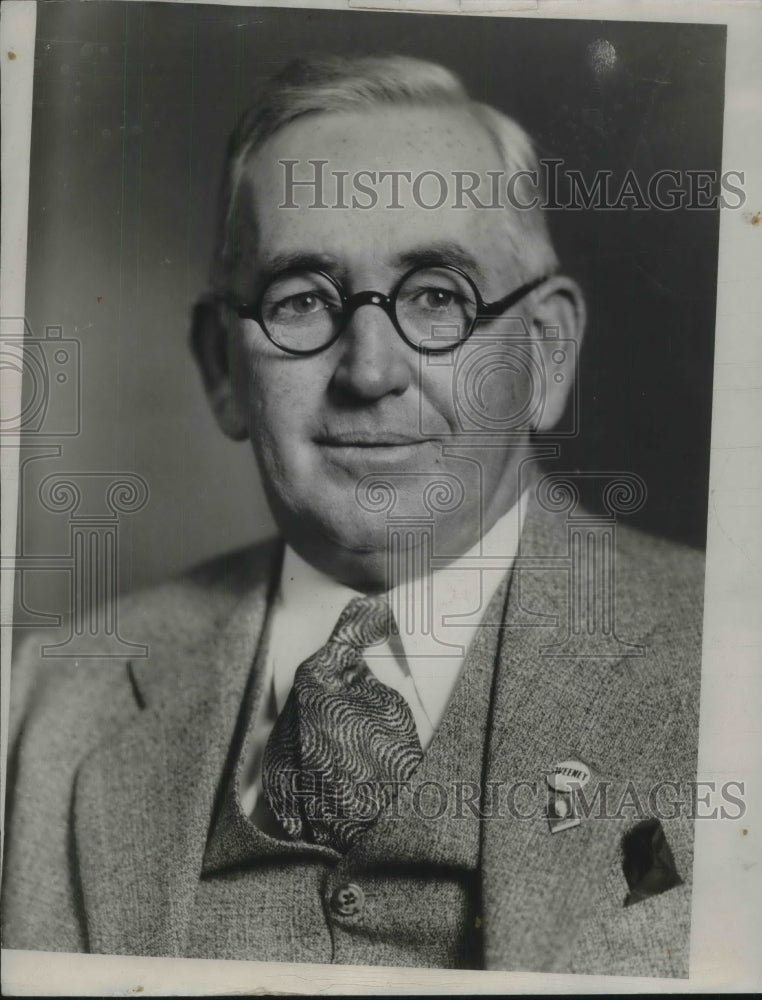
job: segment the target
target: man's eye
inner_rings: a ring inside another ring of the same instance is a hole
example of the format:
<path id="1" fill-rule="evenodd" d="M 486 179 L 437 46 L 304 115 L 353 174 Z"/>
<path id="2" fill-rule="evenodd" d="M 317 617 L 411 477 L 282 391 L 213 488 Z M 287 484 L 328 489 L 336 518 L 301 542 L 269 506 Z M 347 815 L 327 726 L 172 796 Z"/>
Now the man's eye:
<path id="1" fill-rule="evenodd" d="M 437 310 L 450 309 L 455 305 L 459 305 L 463 298 L 457 292 L 453 292 L 446 288 L 431 288 L 421 288 L 410 297 L 413 304 L 419 308 Z"/>
<path id="2" fill-rule="evenodd" d="M 276 304 L 275 313 L 282 316 L 305 316 L 325 310 L 329 305 L 318 295 L 311 292 L 304 292 L 284 298 Z"/>

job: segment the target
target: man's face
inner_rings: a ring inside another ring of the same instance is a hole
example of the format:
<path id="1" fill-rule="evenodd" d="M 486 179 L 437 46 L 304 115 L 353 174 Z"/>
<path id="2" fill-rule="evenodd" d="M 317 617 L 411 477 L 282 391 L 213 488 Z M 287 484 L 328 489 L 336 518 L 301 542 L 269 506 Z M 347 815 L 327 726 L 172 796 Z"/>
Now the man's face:
<path id="1" fill-rule="evenodd" d="M 418 353 L 402 340 L 384 310 L 368 303 L 355 311 L 338 340 L 320 354 L 294 358 L 275 347 L 254 320 L 234 320 L 229 336 L 229 364 L 232 398 L 254 448 L 272 511 L 285 537 L 305 558 L 352 586 L 384 586 L 389 517 L 412 525 L 408 543 L 414 548 L 420 537 L 417 526 L 434 522 L 437 554 L 452 556 L 468 549 L 516 499 L 518 462 L 526 455 L 526 436 L 489 437 L 489 447 L 478 448 L 479 427 L 470 447 L 452 447 L 462 440 L 458 395 L 474 392 L 489 427 L 502 426 L 526 404 L 531 387 L 510 346 L 490 341 L 488 369 L 473 353 L 486 350 L 481 332 L 451 354 L 434 358 Z M 351 180 L 358 171 L 406 170 L 414 176 L 436 168 L 451 181 L 453 171 L 501 170 L 498 154 L 480 125 L 463 112 L 399 108 L 305 117 L 275 134 L 251 160 L 239 206 L 251 219 L 251 242 L 232 287 L 239 301 L 255 302 L 267 278 L 298 258 L 337 278 L 348 295 L 367 289 L 388 294 L 402 274 L 423 256 L 457 265 L 470 275 L 487 303 L 502 298 L 522 283 L 506 239 L 506 211 L 454 206 L 452 189 L 441 209 L 426 209 L 420 202 L 433 203 L 439 189 L 424 186 L 417 205 L 408 184 L 400 183 L 399 208 L 392 208 L 388 185 L 377 184 L 378 204 L 373 208 L 314 208 L 314 189 L 296 186 L 286 193 L 283 160 L 298 160 L 293 176 L 300 179 L 314 175 L 309 160 L 325 160 L 323 201 L 334 205 L 336 171 L 347 177 L 345 200 L 351 200 Z M 298 208 L 279 207 L 292 197 Z"/>

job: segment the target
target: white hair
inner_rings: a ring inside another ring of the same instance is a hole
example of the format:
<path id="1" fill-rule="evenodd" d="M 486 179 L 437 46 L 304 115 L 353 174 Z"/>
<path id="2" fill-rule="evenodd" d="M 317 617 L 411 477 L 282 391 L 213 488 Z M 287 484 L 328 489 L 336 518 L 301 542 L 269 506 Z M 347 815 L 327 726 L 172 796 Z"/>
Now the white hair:
<path id="1" fill-rule="evenodd" d="M 224 291 L 236 269 L 240 250 L 239 192 L 250 160 L 269 138 L 294 121 L 306 115 L 371 109 L 384 106 L 405 106 L 459 109 L 471 114 L 487 132 L 497 150 L 507 177 L 523 173 L 516 185 L 516 197 L 525 205 L 535 196 L 541 198 L 538 161 L 531 139 L 517 122 L 492 107 L 472 101 L 458 77 L 438 64 L 408 57 L 391 55 L 348 58 L 331 56 L 294 61 L 264 85 L 253 104 L 244 112 L 230 138 L 221 187 L 217 241 L 211 269 L 211 284 L 216 291 Z M 557 260 L 542 209 L 505 208 L 511 219 L 506 226 L 506 238 L 511 244 L 520 276 L 528 279 L 556 268 Z M 533 173 L 538 179 L 536 183 L 526 175 Z"/>

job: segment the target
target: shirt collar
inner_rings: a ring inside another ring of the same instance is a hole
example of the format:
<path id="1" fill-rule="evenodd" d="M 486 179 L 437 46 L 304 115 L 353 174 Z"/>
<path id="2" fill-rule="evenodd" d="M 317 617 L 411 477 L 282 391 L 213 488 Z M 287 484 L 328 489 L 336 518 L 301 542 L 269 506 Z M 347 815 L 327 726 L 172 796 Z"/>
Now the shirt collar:
<path id="1" fill-rule="evenodd" d="M 441 679 L 443 669 L 459 670 L 473 635 L 499 583 L 512 567 L 517 551 L 526 504 L 523 496 L 470 550 L 426 578 L 402 583 L 387 593 L 400 630 L 401 645 L 417 689 L 424 705 L 428 697 L 436 701 L 442 689 Z M 291 687 L 296 667 L 327 641 L 342 611 L 349 601 L 362 593 L 340 583 L 312 566 L 286 544 L 276 605 L 277 611 L 270 642 L 277 653 L 273 663 L 275 696 L 278 712 L 282 710 Z M 432 623 L 430 628 L 421 625 L 424 603 L 431 612 L 423 617 Z"/>

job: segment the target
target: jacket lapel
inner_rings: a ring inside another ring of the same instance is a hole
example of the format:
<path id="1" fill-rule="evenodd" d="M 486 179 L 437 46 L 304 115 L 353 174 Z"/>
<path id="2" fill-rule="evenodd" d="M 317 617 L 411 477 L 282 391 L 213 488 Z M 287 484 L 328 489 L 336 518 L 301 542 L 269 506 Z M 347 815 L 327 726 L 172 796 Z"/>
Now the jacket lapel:
<path id="1" fill-rule="evenodd" d="M 264 569 L 243 594 L 229 594 L 226 614 L 213 616 L 204 639 L 190 648 L 153 642 L 149 658 L 131 665 L 138 698 L 146 705 L 133 722 L 115 733 L 84 759 L 75 785 L 74 822 L 77 861 L 83 890 L 90 951 L 105 953 L 177 956 L 182 954 L 214 802 L 268 607 L 272 560 L 268 558 Z"/>
<path id="2" fill-rule="evenodd" d="M 551 834 L 546 815 L 546 773 L 564 760 L 580 760 L 591 768 L 592 778 L 583 791 L 589 803 L 604 783 L 611 800 L 620 795 L 627 776 L 616 771 L 622 760 L 633 760 L 633 747 L 625 745 L 630 732 L 624 720 L 638 716 L 637 685 L 627 683 L 632 668 L 628 658 L 548 656 L 543 648 L 564 638 L 568 594 L 565 523 L 536 509 L 528 511 L 522 541 L 520 559 L 513 573 L 493 691 L 493 716 L 486 761 L 485 787 L 498 788 L 499 820 L 488 819 L 483 823 L 482 886 L 485 967 L 553 971 L 567 969 L 573 934 L 597 902 L 618 852 L 618 842 L 628 820 L 596 820 L 594 813 L 574 828 Z M 622 877 L 622 898 L 627 887 Z"/>

